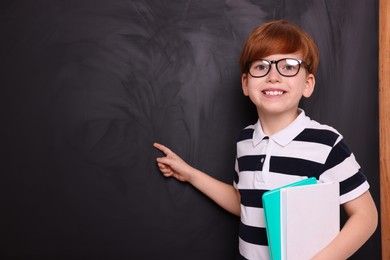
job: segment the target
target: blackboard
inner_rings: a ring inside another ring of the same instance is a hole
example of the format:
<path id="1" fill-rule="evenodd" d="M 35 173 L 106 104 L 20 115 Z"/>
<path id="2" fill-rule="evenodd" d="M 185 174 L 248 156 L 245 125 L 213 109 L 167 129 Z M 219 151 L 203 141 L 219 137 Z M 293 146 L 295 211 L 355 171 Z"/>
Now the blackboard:
<path id="1" fill-rule="evenodd" d="M 285 18 L 299 25 L 312 35 L 319 47 L 321 57 L 314 96 L 300 105 L 311 118 L 333 126 L 341 132 L 357 158 L 369 180 L 373 196 L 379 208 L 378 118 L 378 1 L 299 0 L 279 1 L 198 1 L 158 0 L 64 1 L 59 0 L 15 1 L 0 2 L 1 141 L 1 178 L 0 185 L 2 258 L 21 259 L 236 259 L 238 219 L 221 209 L 189 185 L 162 177 L 155 164 L 155 158 L 161 154 L 151 146 L 156 141 L 168 145 L 192 165 L 227 183 L 232 183 L 234 175 L 235 142 L 239 130 L 256 120 L 256 112 L 241 90 L 238 60 L 240 49 L 250 31 L 256 26 L 273 19 Z M 351 259 L 380 259 L 380 228 Z"/>

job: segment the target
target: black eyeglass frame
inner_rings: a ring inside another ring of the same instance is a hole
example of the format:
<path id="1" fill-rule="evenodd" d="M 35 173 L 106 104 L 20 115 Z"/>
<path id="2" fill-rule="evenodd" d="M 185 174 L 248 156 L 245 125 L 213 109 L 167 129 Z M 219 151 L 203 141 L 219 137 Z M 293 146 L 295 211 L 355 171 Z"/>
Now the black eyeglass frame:
<path id="1" fill-rule="evenodd" d="M 268 75 L 272 68 L 272 64 L 275 64 L 275 67 L 279 74 L 284 77 L 292 77 L 296 76 L 299 72 L 302 64 L 307 68 L 308 66 L 304 61 L 300 59 L 290 58 L 282 58 L 284 59 L 274 60 L 270 61 L 265 59 L 259 59 L 248 61 L 246 62 L 247 70 L 248 74 L 255 78 L 261 78 L 266 76 L 267 75 Z M 297 72 L 293 75 L 285 75 L 280 72 L 278 68 L 278 63 L 283 60 L 294 60 L 298 62 L 298 68 Z M 250 65 L 255 61 L 264 61 L 270 64 L 269 69 L 263 76 L 255 76 L 250 73 Z"/>

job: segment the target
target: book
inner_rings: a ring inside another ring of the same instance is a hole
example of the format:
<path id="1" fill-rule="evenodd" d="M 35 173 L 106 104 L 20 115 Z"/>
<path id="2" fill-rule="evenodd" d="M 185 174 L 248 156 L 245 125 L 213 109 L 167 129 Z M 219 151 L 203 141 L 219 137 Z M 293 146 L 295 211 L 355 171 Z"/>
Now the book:
<path id="1" fill-rule="evenodd" d="M 333 240 L 340 231 L 340 216 L 339 187 L 339 183 L 318 183 L 313 185 L 284 188 L 280 190 L 281 228 L 281 259 L 295 260 L 310 259 Z"/>
<path id="2" fill-rule="evenodd" d="M 270 260 L 280 260 L 309 259 L 324 247 L 338 234 L 340 227 L 339 208 L 340 210 L 339 195 L 339 183 L 318 183 L 314 177 L 302 180 L 264 193 L 262 198 L 265 218 L 266 229 L 270 255 Z"/>
<path id="3" fill-rule="evenodd" d="M 317 182 L 316 178 L 312 177 L 310 178 L 304 179 L 282 187 L 268 191 L 263 194 L 262 198 L 266 228 L 267 237 L 268 241 L 270 256 L 270 260 L 281 260 L 281 221 L 280 194 L 280 190 L 283 188 L 296 186 L 316 184 Z"/>

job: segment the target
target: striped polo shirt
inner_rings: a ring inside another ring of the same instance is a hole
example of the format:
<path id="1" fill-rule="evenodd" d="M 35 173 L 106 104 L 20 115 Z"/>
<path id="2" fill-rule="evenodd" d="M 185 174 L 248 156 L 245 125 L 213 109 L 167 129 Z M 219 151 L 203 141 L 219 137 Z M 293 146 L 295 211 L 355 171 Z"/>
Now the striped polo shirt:
<path id="1" fill-rule="evenodd" d="M 239 231 L 239 250 L 241 259 L 269 259 L 268 245 L 266 233 L 262 201 L 263 192 L 309 177 L 314 177 L 323 182 L 340 182 L 340 203 L 342 204 L 358 197 L 369 189 L 369 185 L 354 156 L 345 143 L 342 136 L 332 127 L 320 124 L 306 116 L 304 111 L 300 109 L 298 117 L 285 129 L 271 136 L 267 136 L 263 133 L 260 121 L 243 129 L 240 134 L 237 142 L 236 169 L 237 174 L 234 183 L 235 188 L 239 190 L 241 198 L 241 219 Z"/>

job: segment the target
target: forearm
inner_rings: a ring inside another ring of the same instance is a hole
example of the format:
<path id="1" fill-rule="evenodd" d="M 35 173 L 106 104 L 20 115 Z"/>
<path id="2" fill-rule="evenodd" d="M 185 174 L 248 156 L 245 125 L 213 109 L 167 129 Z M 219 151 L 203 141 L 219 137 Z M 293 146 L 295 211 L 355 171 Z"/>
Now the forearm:
<path id="1" fill-rule="evenodd" d="M 207 196 L 220 206 L 229 212 L 237 216 L 241 215 L 240 214 L 240 200 L 238 191 L 234 187 L 233 185 L 230 185 L 216 179 L 194 168 L 190 179 L 187 181 L 190 183 L 196 188 Z"/>
<path id="2" fill-rule="evenodd" d="M 321 252 L 313 259 L 317 260 L 324 259 L 335 259 L 333 260 L 342 259 L 347 259 L 357 251 L 367 240 L 372 234 L 373 230 L 372 228 L 364 227 L 361 226 L 362 221 L 368 221 L 357 216 L 349 219 L 344 226 L 337 237 Z"/>
<path id="3" fill-rule="evenodd" d="M 238 191 L 232 186 L 218 180 L 194 168 L 188 164 L 168 148 L 163 145 L 154 142 L 154 147 L 162 151 L 167 156 L 156 159 L 159 168 L 165 177 L 173 177 L 184 182 L 188 182 L 223 208 L 228 211 L 238 216 L 240 215 L 240 197 Z"/>

